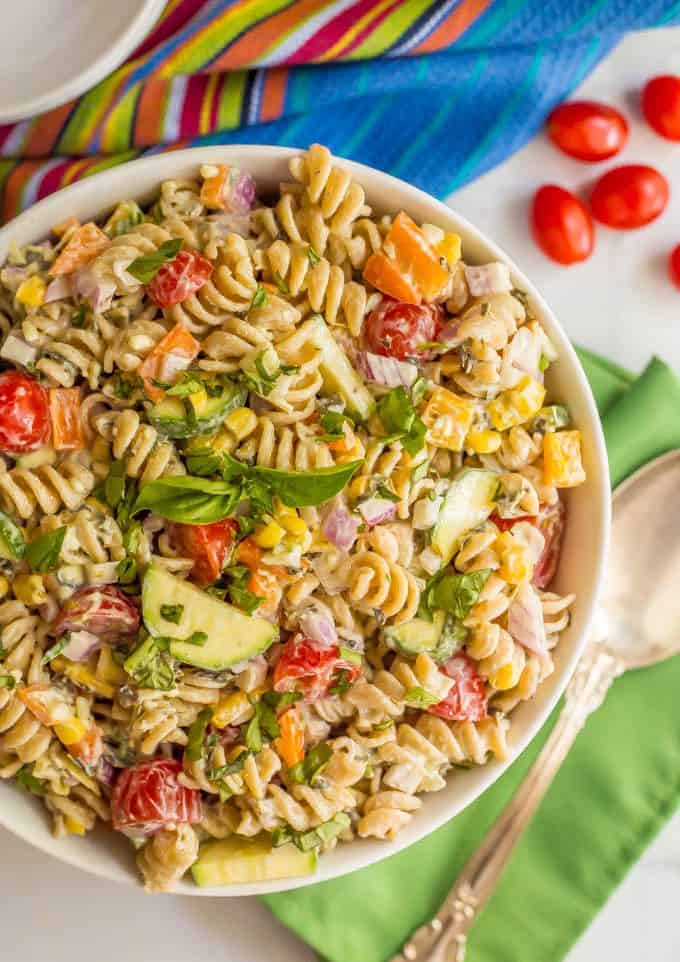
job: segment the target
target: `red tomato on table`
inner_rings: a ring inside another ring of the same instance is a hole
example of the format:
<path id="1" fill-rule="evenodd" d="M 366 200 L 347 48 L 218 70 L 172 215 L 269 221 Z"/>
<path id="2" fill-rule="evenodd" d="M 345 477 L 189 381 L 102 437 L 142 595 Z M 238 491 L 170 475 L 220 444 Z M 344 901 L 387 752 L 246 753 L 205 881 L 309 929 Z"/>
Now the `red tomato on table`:
<path id="1" fill-rule="evenodd" d="M 568 191 L 556 185 L 543 185 L 535 194 L 532 205 L 530 219 L 532 233 L 537 244 L 546 256 L 559 263 L 567 265 L 585 260 L 590 256 L 594 243 L 594 230 L 591 216 L 587 208 L 580 199 Z"/>
<path id="2" fill-rule="evenodd" d="M 54 620 L 53 627 L 54 633 L 60 635 L 68 631 L 88 631 L 110 644 L 129 638 L 137 633 L 140 623 L 139 611 L 127 595 L 113 585 L 83 587 L 68 598 Z"/>
<path id="3" fill-rule="evenodd" d="M 434 305 L 414 305 L 401 302 L 388 297 L 383 297 L 379 304 L 368 315 L 366 321 L 366 334 L 368 345 L 373 353 L 402 360 L 409 358 L 425 358 L 427 354 L 422 345 L 436 340 L 443 321 L 442 309 Z"/>
<path id="4" fill-rule="evenodd" d="M 19 455 L 35 450 L 48 442 L 50 435 L 49 399 L 47 391 L 36 379 L 20 371 L 7 371 L 0 374 L 0 452 Z"/>
<path id="5" fill-rule="evenodd" d="M 680 243 L 672 251 L 669 258 L 669 273 L 673 284 L 680 289 Z"/>
<path id="6" fill-rule="evenodd" d="M 535 567 L 532 584 L 539 589 L 545 589 L 551 582 L 556 572 L 560 557 L 565 523 L 566 510 L 562 500 L 558 500 L 555 505 L 544 505 L 541 509 L 536 523 L 545 540 L 543 551 Z"/>
<path id="7" fill-rule="evenodd" d="M 599 221 L 614 229 L 634 229 L 645 225 L 656 219 L 666 207 L 670 194 L 668 182 L 662 174 L 652 167 L 643 165 L 625 165 L 614 169 L 603 175 L 596 183 L 590 199 L 593 216 Z"/>
<path id="8" fill-rule="evenodd" d="M 653 78 L 647 83 L 643 91 L 642 100 L 642 107 L 644 115 L 651 127 L 664 138 L 680 142 L 680 76 L 670 75 L 662 75 Z"/>
<path id="9" fill-rule="evenodd" d="M 555 145 L 565 153 L 582 161 L 595 162 L 612 157 L 622 149 L 628 137 L 628 125 L 624 116 L 615 108 L 593 101 L 575 101 L 559 105 L 553 110 L 547 120 L 548 135 Z"/>
<path id="10" fill-rule="evenodd" d="M 325 696 L 341 672 L 346 673 L 346 679 L 349 684 L 354 683 L 361 673 L 361 666 L 340 657 L 340 651 L 338 646 L 323 647 L 312 640 L 297 634 L 284 645 L 275 668 L 274 677 L 274 688 L 277 692 L 300 691 L 307 702 L 314 702 Z"/>
<path id="11" fill-rule="evenodd" d="M 213 270 L 213 266 L 210 261 L 194 251 L 186 251 L 182 250 L 171 260 L 163 264 L 152 279 L 147 285 L 147 290 L 150 296 L 159 307 L 164 308 L 175 305 L 183 301 L 202 287 L 211 277 Z"/>
<path id="12" fill-rule="evenodd" d="M 441 701 L 427 709 L 428 712 L 451 721 L 479 721 L 487 716 L 487 702 L 484 681 L 477 671 L 473 661 L 466 655 L 461 653 L 456 655 L 438 669 L 444 674 L 453 679 L 454 683 L 447 696 Z"/>
<path id="13" fill-rule="evenodd" d="M 145 827 L 150 833 L 168 823 L 198 823 L 202 817 L 202 806 L 200 792 L 186 787 L 179 782 L 178 777 L 182 771 L 182 763 L 169 759 L 154 759 L 121 771 L 114 786 L 111 802 L 113 828 L 120 831 L 132 827 Z"/>
<path id="14" fill-rule="evenodd" d="M 238 525 L 233 519 L 226 519 L 205 525 L 192 525 L 177 523 L 172 524 L 170 530 L 172 541 L 176 548 L 194 561 L 190 576 L 200 584 L 211 584 L 218 579 L 229 557 Z"/>

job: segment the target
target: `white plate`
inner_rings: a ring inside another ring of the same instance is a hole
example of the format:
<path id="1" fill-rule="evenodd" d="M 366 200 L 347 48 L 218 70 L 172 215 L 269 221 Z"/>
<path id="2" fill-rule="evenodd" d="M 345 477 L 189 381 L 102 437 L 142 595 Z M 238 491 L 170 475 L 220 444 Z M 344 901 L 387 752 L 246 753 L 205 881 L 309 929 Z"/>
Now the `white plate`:
<path id="1" fill-rule="evenodd" d="M 150 31 L 164 8 L 166 0 L 3 0 L 0 36 L 0 123 L 8 123 L 36 115 L 71 100 L 91 88 L 120 65 Z"/>
<path id="2" fill-rule="evenodd" d="M 277 881 L 200 889 L 187 880 L 176 889 L 180 894 L 218 896 L 254 895 L 294 888 L 325 880 L 368 866 L 421 839 L 452 818 L 483 793 L 521 753 L 542 726 L 563 691 L 581 653 L 598 598 L 609 537 L 611 495 L 607 459 L 599 416 L 587 381 L 573 349 L 557 319 L 535 288 L 500 248 L 449 207 L 404 182 L 361 164 L 340 161 L 365 188 L 367 202 L 378 212 L 394 213 L 403 208 L 418 222 L 431 222 L 461 235 L 465 258 L 475 264 L 501 259 L 509 265 L 514 285 L 526 291 L 537 315 L 559 352 L 559 360 L 549 368 L 547 383 L 554 396 L 569 406 L 575 424 L 582 432 L 587 484 L 568 492 L 568 523 L 555 590 L 576 593 L 571 622 L 555 652 L 555 672 L 541 685 L 535 697 L 513 712 L 508 759 L 465 770 L 454 770 L 443 790 L 422 796 L 423 806 L 392 843 L 366 839 L 339 846 L 320 859 L 316 875 Z M 52 225 L 73 214 L 83 220 L 106 214 L 122 198 L 150 202 L 163 179 L 195 177 L 202 163 L 227 163 L 250 171 L 262 192 L 275 190 L 280 182 L 291 179 L 286 163 L 298 151 L 272 146 L 216 146 L 153 155 L 103 172 L 44 199 L 0 230 L 0 265 L 4 260 L 11 240 L 21 245 L 46 238 Z M 140 884 L 131 847 L 125 838 L 102 827 L 85 838 L 53 839 L 41 804 L 13 784 L 0 781 L 0 824 L 37 847 L 77 867 L 115 881 Z"/>

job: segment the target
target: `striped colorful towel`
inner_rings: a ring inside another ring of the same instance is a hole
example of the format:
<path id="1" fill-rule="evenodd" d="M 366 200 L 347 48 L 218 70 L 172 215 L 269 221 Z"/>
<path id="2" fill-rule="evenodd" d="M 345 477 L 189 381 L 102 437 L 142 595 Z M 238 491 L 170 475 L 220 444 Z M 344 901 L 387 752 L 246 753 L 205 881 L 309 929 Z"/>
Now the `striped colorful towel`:
<path id="1" fill-rule="evenodd" d="M 140 152 L 201 143 L 255 142 L 304 146 L 316 140 L 328 144 L 335 152 L 386 170 L 443 197 L 520 147 L 538 129 L 548 109 L 565 96 L 628 30 L 680 21 L 680 0 L 296 0 L 171 0 L 154 31 L 125 64 L 83 97 L 43 115 L 0 128 L 0 214 L 6 220 L 45 195 L 77 179 L 136 156 Z"/>

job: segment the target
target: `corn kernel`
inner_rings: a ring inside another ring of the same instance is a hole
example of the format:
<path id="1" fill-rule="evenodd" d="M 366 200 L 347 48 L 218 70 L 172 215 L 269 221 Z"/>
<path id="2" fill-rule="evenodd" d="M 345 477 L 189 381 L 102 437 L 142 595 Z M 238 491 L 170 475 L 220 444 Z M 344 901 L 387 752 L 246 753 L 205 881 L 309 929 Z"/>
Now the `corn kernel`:
<path id="1" fill-rule="evenodd" d="M 512 663 L 507 663 L 499 668 L 488 680 L 494 688 L 499 691 L 507 690 L 513 686 L 515 679 L 515 675 L 514 668 Z"/>
<path id="2" fill-rule="evenodd" d="M 489 430 L 473 430 L 468 433 L 465 443 L 466 449 L 478 454 L 488 454 L 493 453 L 499 449 L 501 445 L 501 435 L 497 432 Z"/>
<path id="3" fill-rule="evenodd" d="M 544 386 L 526 374 L 519 382 L 515 388 L 505 391 L 488 404 L 488 412 L 494 427 L 498 432 L 523 423 L 536 414 L 542 407 L 546 392 Z"/>
<path id="4" fill-rule="evenodd" d="M 42 605 L 47 599 L 47 593 L 45 589 L 42 577 L 37 574 L 22 574 L 17 576 L 13 579 L 12 586 L 15 597 L 20 601 L 29 606 Z"/>
<path id="5" fill-rule="evenodd" d="M 86 733 L 86 725 L 79 718 L 73 717 L 65 721 L 59 723 L 54 726 L 54 732 L 62 743 L 66 746 L 72 745 L 82 740 Z"/>
<path id="6" fill-rule="evenodd" d="M 444 388 L 437 388 L 433 393 L 422 415 L 422 420 L 428 428 L 427 438 L 430 443 L 453 451 L 462 451 L 465 438 L 471 426 L 474 416 L 474 403 Z"/>
<path id="7" fill-rule="evenodd" d="M 257 418 L 254 412 L 248 408 L 242 407 L 234 410 L 226 419 L 225 424 L 228 429 L 235 435 L 238 440 L 242 440 L 254 431 L 257 425 Z"/>
<path id="8" fill-rule="evenodd" d="M 281 526 L 289 533 L 297 537 L 302 537 L 307 533 L 308 527 L 305 521 L 296 515 L 286 515 L 277 517 Z"/>
<path id="9" fill-rule="evenodd" d="M 447 232 L 441 241 L 436 245 L 435 250 L 439 256 L 444 257 L 450 267 L 452 267 L 460 260 L 462 243 L 461 238 L 457 233 Z"/>
<path id="10" fill-rule="evenodd" d="M 69 834 L 80 835 L 84 835 L 86 832 L 86 826 L 74 817 L 69 815 L 65 815 L 63 821 L 64 827 Z"/>
<path id="11" fill-rule="evenodd" d="M 96 678 L 103 682 L 118 686 L 126 683 L 126 674 L 123 668 L 113 659 L 112 650 L 108 645 L 103 645 L 99 654 L 95 674 Z"/>
<path id="12" fill-rule="evenodd" d="M 499 576 L 511 584 L 519 584 L 533 577 L 533 567 L 527 546 L 515 539 L 511 532 L 504 532 L 497 537 L 495 545 L 501 562 L 498 571 Z"/>
<path id="13" fill-rule="evenodd" d="M 23 281 L 17 290 L 15 296 L 17 301 L 31 308 L 37 308 L 41 306 L 44 300 L 46 289 L 46 284 L 38 275 L 35 275 Z"/>
<path id="14" fill-rule="evenodd" d="M 240 723 L 248 720 L 252 717 L 253 711 L 246 693 L 242 691 L 238 691 L 223 698 L 218 704 L 213 712 L 212 723 L 216 728 L 223 728 L 228 726 L 235 722 Z"/>
<path id="15" fill-rule="evenodd" d="M 204 407 L 208 400 L 207 392 L 203 389 L 189 395 L 189 399 L 195 411 L 199 411 L 203 407 Z"/>
<path id="16" fill-rule="evenodd" d="M 10 585 L 8 580 L 5 576 L 0 576 L 0 599 L 3 599 L 8 593 Z"/>
<path id="17" fill-rule="evenodd" d="M 581 458 L 581 433 L 577 430 L 572 431 L 560 431 L 547 433 L 544 438 L 544 469 L 545 483 L 560 488 L 572 487 L 581 484 L 586 477 Z"/>
<path id="18" fill-rule="evenodd" d="M 253 537 L 256 544 L 260 547 L 266 549 L 271 549 L 277 546 L 281 541 L 285 534 L 284 528 L 275 521 L 271 520 L 269 523 L 257 530 Z"/>
<path id="19" fill-rule="evenodd" d="M 113 699 L 117 686 L 98 678 L 87 665 L 74 663 L 60 655 L 51 661 L 51 666 L 54 670 L 64 673 L 74 684 L 87 689 L 104 698 Z"/>
<path id="20" fill-rule="evenodd" d="M 278 498 L 274 498 L 274 511 L 277 518 L 284 516 L 297 516 L 296 509 L 285 504 Z"/>

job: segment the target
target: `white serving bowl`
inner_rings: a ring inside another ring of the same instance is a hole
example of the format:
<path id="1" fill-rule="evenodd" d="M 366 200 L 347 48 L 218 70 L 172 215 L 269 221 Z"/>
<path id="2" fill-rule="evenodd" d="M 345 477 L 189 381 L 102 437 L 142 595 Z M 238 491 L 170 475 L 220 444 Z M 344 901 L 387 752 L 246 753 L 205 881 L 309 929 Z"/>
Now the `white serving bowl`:
<path id="1" fill-rule="evenodd" d="M 561 326 L 536 289 L 500 248 L 447 206 L 414 187 L 374 169 L 359 164 L 341 161 L 364 187 L 368 202 L 379 212 L 394 213 L 404 208 L 417 222 L 431 222 L 461 234 L 465 259 L 473 264 L 502 259 L 511 269 L 514 284 L 527 292 L 536 313 L 559 352 L 559 360 L 549 368 L 548 385 L 555 397 L 569 406 L 575 424 L 582 432 L 587 483 L 568 493 L 568 522 L 556 590 L 576 593 L 571 622 L 556 651 L 555 670 L 532 700 L 521 705 L 512 715 L 509 760 L 452 773 L 445 790 L 423 796 L 423 806 L 394 841 L 360 840 L 340 846 L 320 859 L 315 876 L 221 888 L 197 888 L 188 880 L 177 891 L 192 895 L 225 896 L 269 893 L 319 882 L 366 867 L 418 841 L 454 817 L 492 785 L 524 749 L 542 726 L 564 689 L 584 645 L 602 580 L 610 526 L 610 485 L 606 452 L 599 417 L 590 389 L 574 351 Z M 298 151 L 274 146 L 218 146 L 164 153 L 135 161 L 90 177 L 43 200 L 0 230 L 0 264 L 5 258 L 10 240 L 22 245 L 45 238 L 53 225 L 73 214 L 82 220 L 101 216 L 122 199 L 150 200 L 163 179 L 196 175 L 200 163 L 229 163 L 251 171 L 261 190 L 273 191 L 280 181 L 289 179 L 287 162 Z M 53 839 L 41 804 L 11 783 L 0 783 L 0 824 L 47 853 L 91 873 L 120 882 L 139 885 L 131 845 L 121 836 L 101 828 L 85 838 Z"/>

